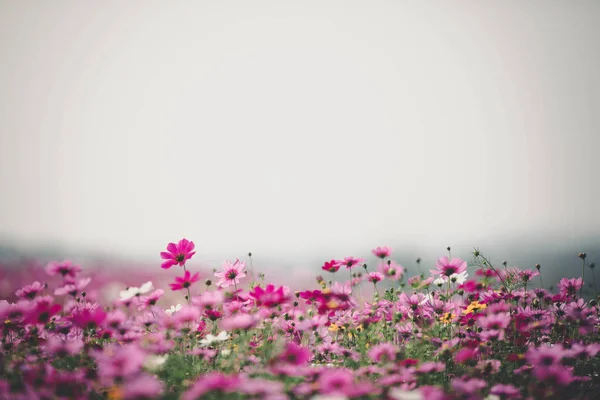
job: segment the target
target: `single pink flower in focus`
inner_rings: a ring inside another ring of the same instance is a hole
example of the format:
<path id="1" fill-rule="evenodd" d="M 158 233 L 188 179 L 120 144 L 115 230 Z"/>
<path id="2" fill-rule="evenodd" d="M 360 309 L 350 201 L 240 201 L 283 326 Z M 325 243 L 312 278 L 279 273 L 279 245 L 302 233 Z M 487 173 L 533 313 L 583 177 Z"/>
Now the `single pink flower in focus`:
<path id="1" fill-rule="evenodd" d="M 167 247 L 167 252 L 161 252 L 160 254 L 162 259 L 166 260 L 161 264 L 161 268 L 168 269 L 175 265 L 184 266 L 187 260 L 191 259 L 195 252 L 194 250 L 195 246 L 193 242 L 188 240 L 184 238 L 177 243 L 169 243 Z"/>
<path id="2" fill-rule="evenodd" d="M 392 251 L 391 249 L 385 246 L 383 247 L 378 247 L 372 250 L 372 253 L 376 256 L 383 259 L 390 256 Z"/>
<path id="3" fill-rule="evenodd" d="M 175 282 L 169 285 L 173 291 L 185 289 L 189 288 L 193 283 L 197 282 L 200 278 L 198 273 L 191 275 L 190 271 L 185 271 L 184 276 L 175 278 Z"/>
<path id="4" fill-rule="evenodd" d="M 459 274 L 467 271 L 467 263 L 459 258 L 455 258 L 451 260 L 444 256 L 438 259 L 436 266 L 437 270 L 431 270 L 432 275 L 441 275 L 449 277 L 454 274 Z"/>
<path id="5" fill-rule="evenodd" d="M 241 262 L 237 259 L 233 264 L 226 260 L 223 266 L 224 271 L 215 273 L 216 277 L 221 278 L 216 283 L 217 286 L 225 288 L 232 285 L 236 285 L 240 283 L 240 279 L 247 276 L 244 270 L 246 266 L 245 262 Z"/>

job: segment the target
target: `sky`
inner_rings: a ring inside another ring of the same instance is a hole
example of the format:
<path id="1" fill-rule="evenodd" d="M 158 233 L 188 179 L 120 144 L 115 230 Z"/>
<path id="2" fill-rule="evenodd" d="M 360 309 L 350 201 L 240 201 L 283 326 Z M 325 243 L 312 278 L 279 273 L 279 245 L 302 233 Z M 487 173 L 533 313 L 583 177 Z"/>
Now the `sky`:
<path id="1" fill-rule="evenodd" d="M 467 247 L 496 238 L 551 238 L 552 244 L 587 237 L 600 237 L 598 150 L 600 146 L 600 1 L 407 2 L 399 1 L 154 1 L 52 2 L 3 0 L 0 9 L 0 239 L 31 248 L 53 244 L 74 251 L 99 251 L 121 257 L 154 260 L 167 243 L 186 237 L 196 243 L 200 260 L 240 257 L 248 252 L 307 261 L 314 253 L 333 258 L 366 253 L 378 245 L 443 249 L 452 243 Z"/>

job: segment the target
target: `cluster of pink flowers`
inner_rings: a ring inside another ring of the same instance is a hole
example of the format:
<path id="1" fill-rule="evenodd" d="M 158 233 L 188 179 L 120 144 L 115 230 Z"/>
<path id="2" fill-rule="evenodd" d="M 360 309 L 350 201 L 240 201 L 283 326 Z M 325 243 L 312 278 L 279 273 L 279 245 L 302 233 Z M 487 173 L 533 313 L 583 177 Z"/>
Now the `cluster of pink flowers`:
<path id="1" fill-rule="evenodd" d="M 387 247 L 373 248 L 374 264 L 363 258 L 349 257 L 327 261 L 320 269 L 330 273 L 330 281 L 318 275 L 315 286 L 296 290 L 266 280 L 250 281 L 244 260 L 225 261 L 218 272 L 193 271 L 189 264 L 195 254 L 194 242 L 182 239 L 160 254 L 162 270 L 176 267 L 179 272 L 167 289 L 153 287 L 162 272 L 157 268 L 156 279 L 118 288 L 118 296 L 107 299 L 99 295 L 98 276 L 85 276 L 86 271 L 71 262 L 51 263 L 33 279 L 13 288 L 14 297 L 0 301 L 2 352 L 0 356 L 0 399 L 122 399 L 179 398 L 192 400 L 204 398 L 267 399 L 383 398 L 388 399 L 596 399 L 600 382 L 600 309 L 596 298 L 580 297 L 585 284 L 581 277 L 562 278 L 554 291 L 533 285 L 541 270 L 497 269 L 487 261 L 478 264 L 478 251 L 471 266 L 460 258 L 440 257 L 428 276 L 421 274 L 407 275 L 407 269 L 390 258 L 393 251 Z"/>

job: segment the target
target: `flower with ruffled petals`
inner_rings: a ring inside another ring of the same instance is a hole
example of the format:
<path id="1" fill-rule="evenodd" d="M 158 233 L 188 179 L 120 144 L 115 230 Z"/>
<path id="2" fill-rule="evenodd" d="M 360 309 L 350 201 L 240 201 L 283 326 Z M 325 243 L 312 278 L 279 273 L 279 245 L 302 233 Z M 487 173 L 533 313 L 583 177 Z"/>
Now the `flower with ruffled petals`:
<path id="1" fill-rule="evenodd" d="M 183 266 L 195 253 L 194 249 L 195 247 L 194 243 L 184 238 L 177 243 L 169 243 L 167 247 L 167 252 L 160 252 L 161 258 L 165 260 L 160 266 L 164 269 L 168 269 L 175 265 Z"/>

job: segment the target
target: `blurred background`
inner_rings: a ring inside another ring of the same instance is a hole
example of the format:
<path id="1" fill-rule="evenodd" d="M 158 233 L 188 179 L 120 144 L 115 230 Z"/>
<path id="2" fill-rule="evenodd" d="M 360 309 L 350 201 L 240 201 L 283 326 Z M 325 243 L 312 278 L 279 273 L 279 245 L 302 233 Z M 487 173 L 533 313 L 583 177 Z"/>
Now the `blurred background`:
<path id="1" fill-rule="evenodd" d="M 68 258 L 84 264 L 113 268 L 138 265 L 159 276 L 160 250 L 184 237 L 196 242 L 197 253 L 190 264 L 215 269 L 226 259 L 245 259 L 251 250 L 255 267 L 283 280 L 313 279 L 326 259 L 369 255 L 372 248 L 383 245 L 394 248 L 394 258 L 411 270 L 420 256 L 425 271 L 451 246 L 453 255 L 469 260 L 476 245 L 495 262 L 529 268 L 541 262 L 548 279 L 580 275 L 579 252 L 586 251 L 590 263 L 600 254 L 599 168 L 597 158 L 600 143 L 600 1 L 407 2 L 389 1 L 189 1 L 99 2 L 2 0 L 0 6 L 0 259 L 8 276 L 15 273 L 8 264 Z"/>

